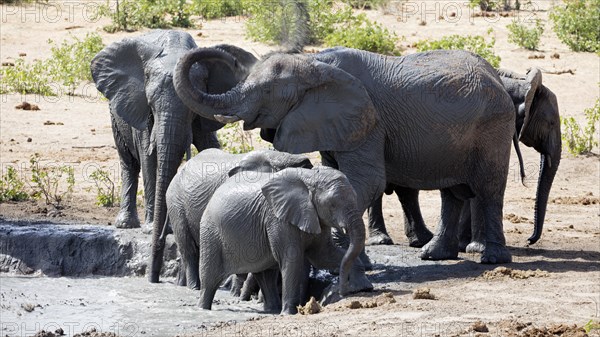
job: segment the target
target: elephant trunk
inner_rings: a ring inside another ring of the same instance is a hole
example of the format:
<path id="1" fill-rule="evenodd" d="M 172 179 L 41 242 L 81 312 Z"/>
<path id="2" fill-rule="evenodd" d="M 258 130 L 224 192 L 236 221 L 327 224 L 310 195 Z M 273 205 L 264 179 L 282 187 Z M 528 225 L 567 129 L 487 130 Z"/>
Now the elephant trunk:
<path id="1" fill-rule="evenodd" d="M 228 53 L 219 49 L 209 48 L 197 48 L 184 55 L 178 62 L 174 70 L 173 82 L 178 96 L 191 110 L 205 118 L 222 122 L 233 122 L 238 120 L 232 110 L 243 99 L 239 84 L 228 92 L 221 94 L 209 94 L 196 88 L 190 79 L 190 72 L 194 64 L 198 62 L 217 61 L 222 62 L 231 68 L 232 72 L 236 73 L 240 71 L 236 59 Z M 200 67 L 203 73 L 202 77 L 206 78 L 209 76 L 207 67 Z"/>
<path id="2" fill-rule="evenodd" d="M 187 123 L 182 120 L 174 120 L 174 118 L 170 118 L 168 123 L 159 124 L 160 131 L 165 133 L 157 135 L 157 173 L 155 205 L 155 214 L 153 223 L 152 240 L 152 248 L 150 264 L 149 279 L 151 283 L 158 283 L 162 266 L 165 243 L 165 238 L 162 234 L 166 219 L 166 192 L 169 185 L 176 173 L 186 149 L 189 145 L 180 135 L 185 133 Z"/>
<path id="3" fill-rule="evenodd" d="M 349 287 L 349 277 L 352 266 L 355 261 L 364 248 L 365 240 L 365 225 L 358 211 L 353 211 L 349 218 L 349 222 L 345 227 L 348 233 L 350 242 L 349 241 L 349 246 L 341 262 L 339 278 L 340 280 L 340 295 L 343 296 L 347 294 Z"/>
<path id="4" fill-rule="evenodd" d="M 560 163 L 561 155 L 561 143 L 559 136 L 552 146 L 553 150 L 549 153 L 542 152 L 540 163 L 540 172 L 538 180 L 536 196 L 534 220 L 534 231 L 528 240 L 529 245 L 537 242 L 541 236 L 543 228 L 547 204 L 552 184 Z"/>

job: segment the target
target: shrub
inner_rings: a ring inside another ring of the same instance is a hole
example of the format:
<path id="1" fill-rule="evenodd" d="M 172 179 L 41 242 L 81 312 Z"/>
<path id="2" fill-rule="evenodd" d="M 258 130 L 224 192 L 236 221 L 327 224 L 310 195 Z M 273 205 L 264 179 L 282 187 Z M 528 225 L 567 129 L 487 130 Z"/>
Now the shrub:
<path id="1" fill-rule="evenodd" d="M 537 50 L 539 45 L 541 35 L 543 34 L 544 28 L 541 22 L 538 18 L 535 23 L 535 27 L 529 28 L 525 25 L 519 23 L 515 20 L 510 24 L 506 26 L 509 31 L 508 40 L 512 43 L 529 50 Z"/>
<path id="2" fill-rule="evenodd" d="M 225 151 L 236 154 L 245 153 L 255 150 L 254 149 L 252 133 L 249 131 L 244 131 L 240 122 L 233 123 L 227 124 L 223 127 L 223 132 L 218 132 L 218 139 L 222 149 Z"/>
<path id="3" fill-rule="evenodd" d="M 17 170 L 13 166 L 8 166 L 7 171 L 2 177 L 0 181 L 0 202 L 11 201 L 22 201 L 26 200 L 30 197 L 24 190 L 24 183 L 18 176 Z"/>
<path id="4" fill-rule="evenodd" d="M 194 26 L 190 18 L 193 9 L 192 5 L 185 0 L 121 0 L 113 11 L 108 5 L 101 6 L 100 15 L 112 18 L 112 25 L 103 28 L 106 32 L 127 31 L 134 31 L 142 27 L 153 28 L 159 28 L 182 27 L 186 28 Z"/>
<path id="5" fill-rule="evenodd" d="M 76 85 L 83 81 L 92 81 L 90 66 L 92 58 L 105 47 L 101 38 L 97 33 L 88 33 L 83 40 L 73 37 L 74 42 L 70 43 L 65 39 L 59 46 L 52 39 L 47 42 L 52 45 L 51 52 L 52 57 L 47 61 L 49 74 L 52 81 L 61 82 L 64 86 L 68 88 L 70 94 L 73 94 Z"/>
<path id="6" fill-rule="evenodd" d="M 389 2 L 389 0 L 345 0 L 344 2 L 349 5 L 353 8 L 358 9 L 369 9 L 382 8 L 386 6 Z"/>
<path id="7" fill-rule="evenodd" d="M 565 6 L 563 7 L 558 6 L 553 8 L 550 13 L 550 18 L 553 22 L 553 29 L 556 33 L 559 39 L 569 47 L 572 51 L 596 52 L 600 52 L 600 0 L 564 0 Z"/>
<path id="8" fill-rule="evenodd" d="M 31 63 L 27 63 L 21 58 L 17 59 L 14 66 L 7 66 L 0 68 L 0 92 L 15 92 L 23 94 L 38 94 L 46 96 L 56 95 L 55 90 L 59 88 L 58 84 L 66 86 L 69 94 L 74 94 L 75 87 L 82 81 L 91 80 L 90 63 L 95 54 L 104 47 L 101 37 L 96 32 L 87 35 L 83 40 L 73 37 L 74 42 L 63 41 L 59 46 L 52 39 L 47 42 L 53 45 L 51 49 L 52 58 L 45 60 L 36 60 Z"/>
<path id="9" fill-rule="evenodd" d="M 379 24 L 368 20 L 364 14 L 353 17 L 351 20 L 341 24 L 339 28 L 332 33 L 326 36 L 324 40 L 325 44 L 329 46 L 342 46 L 385 54 L 392 55 L 400 55 L 400 51 L 396 47 L 397 36 L 386 29 Z"/>
<path id="10" fill-rule="evenodd" d="M 598 146 L 598 140 L 596 137 L 596 125 L 600 119 L 600 99 L 597 99 L 594 107 L 583 110 L 586 117 L 587 124 L 584 129 L 579 125 L 573 117 L 561 118 L 562 128 L 562 140 L 563 144 L 570 153 L 574 155 L 578 155 L 590 153 L 594 146 Z"/>
<path id="11" fill-rule="evenodd" d="M 416 47 L 419 52 L 440 49 L 458 50 L 460 49 L 469 51 L 479 55 L 490 63 L 493 67 L 498 68 L 500 64 L 501 58 L 495 54 L 493 50 L 495 43 L 495 39 L 492 37 L 490 42 L 486 42 L 483 36 L 471 36 L 451 35 L 443 37 L 439 40 L 423 40 L 417 43 Z"/>
<path id="12" fill-rule="evenodd" d="M 109 172 L 99 169 L 97 169 L 90 174 L 90 178 L 94 181 L 96 189 L 96 205 L 104 207 L 113 207 L 117 202 L 117 197 L 115 193 L 115 183 L 110 177 Z"/>
<path id="13" fill-rule="evenodd" d="M 216 1 L 194 0 L 190 8 L 190 12 L 197 15 L 201 15 L 205 19 L 212 19 L 240 15 L 244 14 L 244 8 L 245 2 L 238 0 L 220 0 Z"/>
<path id="14" fill-rule="evenodd" d="M 31 180 L 33 184 L 34 191 L 33 196 L 37 198 L 44 197 L 47 205 L 52 205 L 59 210 L 62 206 L 62 202 L 72 194 L 75 181 L 73 167 L 64 165 L 48 165 L 41 167 L 39 163 L 40 157 L 36 154 L 30 158 L 31 169 L 32 173 Z"/>
<path id="15" fill-rule="evenodd" d="M 343 4 L 336 4 L 335 9 L 331 0 L 310 0 L 307 5 L 307 9 L 309 18 L 307 42 L 313 44 L 324 43 L 328 46 L 344 46 L 387 54 L 400 54 L 395 45 L 397 37 L 379 24 L 371 21 L 364 14 L 354 15 L 351 6 Z M 279 1 L 259 0 L 247 9 L 251 16 L 246 24 L 247 33 L 250 38 L 259 41 L 281 43 L 287 40 L 287 32 L 294 32 L 295 10 L 291 2 L 283 8 Z M 287 24 L 287 29 L 282 29 L 285 19 Z"/>

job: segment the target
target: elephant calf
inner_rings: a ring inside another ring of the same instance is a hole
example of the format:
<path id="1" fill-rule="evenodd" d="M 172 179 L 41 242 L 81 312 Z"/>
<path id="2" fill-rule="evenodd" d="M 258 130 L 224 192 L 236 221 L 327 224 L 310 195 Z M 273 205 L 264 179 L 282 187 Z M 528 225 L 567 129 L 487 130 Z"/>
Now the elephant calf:
<path id="1" fill-rule="evenodd" d="M 199 289 L 198 260 L 199 225 L 204 211 L 215 190 L 226 180 L 229 175 L 244 171 L 247 178 L 251 179 L 259 172 L 276 172 L 288 167 L 297 167 L 312 168 L 312 164 L 306 156 L 300 155 L 293 155 L 282 152 L 266 150 L 255 151 L 247 154 L 230 154 L 218 149 L 208 149 L 201 152 L 185 164 L 174 177 L 166 192 L 167 216 L 167 221 L 172 228 L 185 272 L 179 275 L 185 275 L 185 279 L 180 279 L 179 283 L 194 289 Z"/>
<path id="2" fill-rule="evenodd" d="M 340 269 L 340 294 L 373 288 L 367 278 L 362 265 L 354 262 L 364 247 L 365 231 L 364 224 L 357 206 L 356 194 L 346 176 L 335 169 L 322 167 L 312 169 L 288 168 L 276 173 L 255 174 L 251 180 L 243 171 L 231 176 L 216 190 L 208 204 L 200 222 L 199 239 L 201 292 L 199 305 L 205 309 L 211 309 L 213 298 L 221 282 L 230 274 L 254 273 L 265 297 L 279 299 L 278 295 L 267 293 L 277 291 L 277 268 L 282 273 L 282 313 L 294 315 L 300 302 L 304 279 L 305 258 L 316 268 Z M 351 245 L 346 252 L 334 245 L 331 236 L 331 227 L 348 230 Z M 265 300 L 265 311 L 277 311 L 281 303 Z"/>

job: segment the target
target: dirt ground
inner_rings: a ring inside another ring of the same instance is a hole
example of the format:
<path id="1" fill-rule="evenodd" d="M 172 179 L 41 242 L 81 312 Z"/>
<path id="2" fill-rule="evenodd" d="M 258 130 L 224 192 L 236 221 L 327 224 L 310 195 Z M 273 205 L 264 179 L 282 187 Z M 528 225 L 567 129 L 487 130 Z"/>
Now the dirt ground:
<path id="1" fill-rule="evenodd" d="M 408 248 L 402 229 L 403 214 L 394 196 L 385 196 L 384 214 L 396 246 L 367 248 L 375 263 L 375 270 L 369 273 L 376 289 L 373 293 L 357 294 L 327 307 L 319 314 L 289 317 L 256 315 L 247 321 L 213 324 L 205 328 L 199 335 L 355 336 L 584 336 L 580 328 L 591 320 L 597 323 L 600 318 L 600 176 L 598 155 L 574 157 L 565 152 L 550 196 L 543 238 L 530 248 L 525 241 L 531 233 L 539 158 L 533 149 L 523 147 L 527 178 L 525 187 L 520 183 L 517 163 L 512 160 L 505 200 L 504 229 L 514 262 L 502 269 L 478 264 L 478 256 L 462 254 L 459 260 L 436 263 L 415 263 L 418 250 Z M 39 152 L 43 164 L 57 163 L 74 166 L 76 183 L 73 197 L 59 214 L 41 202 L 33 201 L 0 204 L 1 217 L 30 220 L 75 221 L 81 223 L 111 225 L 117 208 L 101 208 L 94 205 L 93 181 L 88 176 L 96 168 L 107 169 L 116 180 L 119 176 L 118 156 L 113 143 L 107 101 L 101 98 L 89 82 L 79 88 L 76 96 L 41 97 L 34 95 L 5 94 L 0 96 L 0 159 L 3 174 L 8 166 L 14 166 L 25 180 L 30 178 L 29 156 Z M 548 21 L 548 9 L 559 1 L 532 1 L 525 10 L 508 17 L 474 17 L 464 2 L 405 2 L 404 12 L 398 2 L 385 13 L 380 10 L 368 11 L 367 16 L 384 24 L 398 35 L 405 54 L 415 52 L 411 47 L 416 41 L 451 34 L 485 34 L 491 27 L 496 41 L 495 52 L 502 57 L 501 66 L 523 74 L 531 66 L 543 68 L 543 83 L 557 95 L 562 116 L 572 116 L 583 122 L 583 110 L 592 106 L 599 95 L 600 64 L 598 55 L 591 53 L 573 53 L 558 40 Z M 26 9 L 4 5 L 0 9 L 0 62 L 12 61 L 24 52 L 26 60 L 46 58 L 50 51 L 47 39 L 60 41 L 72 35 L 82 38 L 89 32 L 98 32 L 107 44 L 141 32 L 109 34 L 100 29 L 109 21 L 91 19 L 95 2 L 64 0 L 30 6 Z M 244 17 L 202 22 L 202 28 L 188 30 L 201 47 L 225 42 L 235 44 L 260 56 L 278 47 L 249 41 L 244 35 Z M 533 53 L 508 43 L 506 26 L 514 19 L 527 20 L 538 17 L 546 24 L 539 51 L 545 58 L 529 59 Z M 440 201 L 438 191 L 422 192 L 420 201 L 426 223 L 433 229 L 438 219 Z M 412 292 L 427 287 L 435 299 L 415 299 Z M 38 104 L 40 111 L 23 111 L 14 108 L 23 101 Z M 11 275 L 1 275 L 0 290 L 9 282 L 15 283 Z M 573 74 L 554 75 L 547 72 L 572 70 Z M 75 320 L 87 318 L 74 311 L 70 314 Z M 85 296 L 102 298 L 103 293 L 85 293 Z M 193 330 L 176 330 L 178 334 L 199 333 Z M 21 320 L 36 320 L 24 312 Z M 178 321 L 167 312 L 168 322 Z M 2 299 L 4 305 L 10 305 L 13 300 Z M 600 335 L 599 330 L 592 330 L 591 335 Z M 550 58 L 556 52 L 560 58 Z"/>

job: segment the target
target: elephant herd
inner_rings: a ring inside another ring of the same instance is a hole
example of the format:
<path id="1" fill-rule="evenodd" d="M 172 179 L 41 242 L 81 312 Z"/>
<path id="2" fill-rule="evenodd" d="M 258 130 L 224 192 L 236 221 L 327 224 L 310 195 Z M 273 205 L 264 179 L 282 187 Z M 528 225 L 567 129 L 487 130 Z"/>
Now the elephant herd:
<path id="1" fill-rule="evenodd" d="M 456 50 L 440 50 L 395 57 L 339 47 L 312 54 L 274 52 L 260 59 L 231 44 L 198 49 L 192 37 L 184 32 L 159 30 L 111 44 L 93 58 L 91 69 L 98 90 L 108 97 L 114 136 L 122 167 L 122 203 L 115 225 L 119 227 L 140 227 L 134 203 L 140 169 L 143 174 L 146 199 L 145 229 L 152 230 L 152 252 L 148 280 L 158 283 L 167 226 L 172 228 L 185 272 L 184 283 L 200 292 L 200 307 L 210 309 L 216 289 L 230 275 L 251 273 L 260 286 L 266 311 L 295 313 L 308 278 L 306 265 L 339 272 L 340 294 L 373 288 L 364 273 L 367 259 L 359 257 L 364 249 L 366 235 L 362 214 L 369 208 L 369 244 L 391 243 L 381 213 L 381 198 L 384 192 L 396 192 L 404 209 L 406 233 L 412 246 L 422 247 L 422 259 L 454 259 L 461 250 L 481 253 L 481 263 L 506 263 L 512 261 L 503 234 L 502 209 L 512 143 L 519 154 L 519 141 L 541 153 L 532 244 L 541 236 L 548 195 L 561 158 L 560 125 L 556 96 L 542 84 L 541 72 L 536 67 L 523 76 L 495 68 L 474 53 Z M 261 128 L 261 137 L 272 143 L 275 150 L 262 150 L 236 156 L 217 149 L 216 131 L 225 124 L 243 120 L 245 129 Z M 418 190 L 441 190 L 441 216 L 434 235 L 426 228 L 418 204 Z M 345 250 L 333 244 L 332 230 L 347 233 L 349 245 Z M 177 170 L 191 143 L 201 152 Z M 319 150 L 323 166 L 314 166 L 303 154 Z M 276 284 L 281 274 L 281 296 Z"/>

